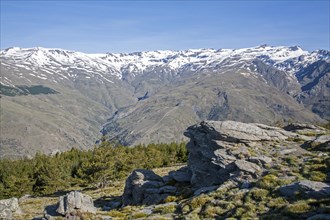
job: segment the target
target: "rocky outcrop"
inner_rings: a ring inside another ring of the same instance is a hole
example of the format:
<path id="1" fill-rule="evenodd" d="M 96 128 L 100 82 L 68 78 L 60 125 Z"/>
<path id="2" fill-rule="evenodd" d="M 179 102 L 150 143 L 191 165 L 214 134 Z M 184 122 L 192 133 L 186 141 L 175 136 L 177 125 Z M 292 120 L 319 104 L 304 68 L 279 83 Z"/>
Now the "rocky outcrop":
<path id="1" fill-rule="evenodd" d="M 133 171 L 127 179 L 125 185 L 124 191 L 122 199 L 123 206 L 130 205 L 134 205 L 143 204 L 147 205 L 159 203 L 164 200 L 167 196 L 176 191 L 175 187 L 169 186 L 165 186 L 164 181 L 163 183 L 163 178 L 154 173 L 153 171 L 149 170 L 138 169 Z"/>
<path id="2" fill-rule="evenodd" d="M 205 121 L 192 126 L 190 126 L 186 131 L 184 135 L 191 139 L 187 145 L 188 154 L 188 166 L 183 167 L 176 171 L 171 171 L 168 176 L 160 177 L 151 171 L 143 170 L 136 170 L 127 178 L 125 189 L 123 196 L 123 205 L 156 204 L 160 202 L 170 195 L 180 194 L 179 189 L 182 184 L 193 190 L 192 194 L 196 196 L 201 194 L 216 190 L 227 182 L 243 189 L 249 188 L 265 174 L 269 171 L 269 168 L 277 164 L 279 158 L 284 158 L 295 155 L 300 155 L 307 152 L 301 147 L 301 140 L 305 141 L 305 144 L 317 140 L 310 137 L 278 128 L 255 123 L 244 123 L 232 121 Z M 308 196 L 316 198 L 321 197 L 323 194 L 328 195 L 329 189 L 321 183 L 306 181 L 304 181 L 282 188 L 283 193 L 289 196 L 297 190 L 304 189 L 309 189 L 302 192 Z M 305 125 L 292 125 L 287 130 L 319 129 L 318 128 Z M 327 143 L 327 138 L 320 136 L 316 139 L 322 144 Z M 278 157 L 275 161 L 274 157 Z M 322 189 L 318 188 L 322 185 Z"/>
<path id="3" fill-rule="evenodd" d="M 13 216 L 13 214 L 21 212 L 20 211 L 19 205 L 18 203 L 18 199 L 16 198 L 12 198 L 10 199 L 0 200 L 0 219 L 9 220 L 14 219 Z"/>
<path id="4" fill-rule="evenodd" d="M 272 158 L 262 155 L 261 156 L 255 157 L 249 157 L 248 161 L 249 160 L 251 162 L 255 163 L 259 165 L 264 165 L 273 163 L 272 162 Z"/>
<path id="5" fill-rule="evenodd" d="M 314 199 L 330 198 L 330 185 L 326 184 L 327 183 L 312 181 L 306 180 L 302 180 L 289 185 L 284 186 L 280 188 L 280 191 L 282 195 L 288 198 L 294 199 L 297 195 L 301 198 L 316 198 Z"/>
<path id="6" fill-rule="evenodd" d="M 312 137 L 318 136 L 322 136 L 326 134 L 328 130 L 322 127 L 310 124 L 296 123 L 292 123 L 282 128 L 284 129 L 284 130 L 292 132 L 303 135 L 306 135 L 306 136 L 301 136 L 306 138 L 303 139 L 311 141 L 312 139 Z M 309 137 L 309 139 L 307 138 Z"/>
<path id="7" fill-rule="evenodd" d="M 325 131 L 325 129 L 321 127 L 310 124 L 296 123 L 292 123 L 282 128 L 287 131 L 292 131 L 297 132 L 306 131 L 319 132 L 324 133 Z"/>
<path id="8" fill-rule="evenodd" d="M 254 156 L 250 155 L 250 151 L 253 151 L 253 147 L 261 143 L 280 140 L 284 141 L 290 138 L 304 138 L 304 136 L 294 133 L 286 131 L 280 128 L 253 123 L 244 123 L 232 121 L 207 121 L 189 127 L 185 133 L 186 136 L 190 138 L 190 142 L 186 145 L 189 152 L 188 168 L 192 174 L 191 184 L 197 188 L 221 184 L 229 179 L 233 179 L 239 184 L 245 184 L 256 179 L 262 174 L 264 165 L 272 162 L 272 158 L 262 155 L 258 155 Z"/>
<path id="9" fill-rule="evenodd" d="M 87 195 L 85 195 L 77 191 L 72 191 L 64 196 L 60 196 L 59 199 L 58 205 L 56 211 L 58 213 L 65 216 L 74 215 L 77 211 L 82 212 L 96 213 L 96 209 L 93 204 L 93 201 L 91 197 Z"/>
<path id="10" fill-rule="evenodd" d="M 306 142 L 305 146 L 314 150 L 325 151 L 329 152 L 330 150 L 330 135 L 321 135 L 310 141 Z"/>
<path id="11" fill-rule="evenodd" d="M 216 188 L 221 184 L 229 180 L 233 181 L 238 185 L 245 188 L 249 187 L 249 183 L 254 181 L 262 175 L 263 171 L 263 166 L 272 162 L 272 158 L 262 155 L 250 155 L 251 146 L 255 146 L 257 143 L 265 141 L 284 140 L 289 138 L 300 136 L 279 128 L 258 124 L 249 124 L 231 121 L 206 121 L 188 128 L 185 135 L 191 139 L 187 146 L 189 154 L 188 166 L 182 168 L 176 171 L 171 171 L 168 176 L 160 177 L 151 171 L 143 170 L 137 170 L 133 171 L 126 181 L 125 189 L 122 198 L 123 206 L 130 205 L 147 204 L 156 204 L 160 202 L 170 195 L 176 193 L 177 189 L 175 183 L 188 184 L 195 189 L 195 195 L 207 192 Z"/>
<path id="12" fill-rule="evenodd" d="M 260 141 L 269 141 L 284 140 L 290 137 L 298 137 L 299 135 L 289 132 L 277 127 L 273 127 L 261 124 L 255 123 L 245 123 L 233 121 L 205 121 L 189 127 L 185 133 L 185 136 L 200 141 L 204 141 L 207 139 L 210 141 L 225 141 L 231 143 L 242 143 Z"/>

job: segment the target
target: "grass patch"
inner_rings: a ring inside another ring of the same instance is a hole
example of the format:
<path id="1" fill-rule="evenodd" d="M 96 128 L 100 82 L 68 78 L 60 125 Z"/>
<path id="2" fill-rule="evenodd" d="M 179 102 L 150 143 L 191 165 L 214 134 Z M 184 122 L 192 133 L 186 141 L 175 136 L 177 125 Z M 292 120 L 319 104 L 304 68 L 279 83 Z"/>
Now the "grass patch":
<path id="1" fill-rule="evenodd" d="M 176 209 L 176 205 L 172 204 L 170 205 L 165 205 L 159 206 L 154 208 L 153 211 L 155 213 L 159 213 L 164 215 L 167 214 L 174 213 Z"/>
<path id="2" fill-rule="evenodd" d="M 205 195 L 201 195 L 203 196 L 196 197 L 191 200 L 190 205 L 193 210 L 199 207 L 202 207 L 203 206 L 208 202 L 214 198 L 210 197 L 209 197 Z"/>

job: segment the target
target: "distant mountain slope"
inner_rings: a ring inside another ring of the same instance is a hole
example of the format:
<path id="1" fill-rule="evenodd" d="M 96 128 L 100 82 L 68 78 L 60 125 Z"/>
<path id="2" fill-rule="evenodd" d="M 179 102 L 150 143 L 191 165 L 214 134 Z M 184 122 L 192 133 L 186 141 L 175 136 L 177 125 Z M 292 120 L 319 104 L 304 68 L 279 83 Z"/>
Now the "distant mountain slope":
<path id="1" fill-rule="evenodd" d="M 292 97 L 269 83 L 261 76 L 243 69 L 237 70 L 233 69 L 232 72 L 209 74 L 203 74 L 193 77 L 187 77 L 163 87 L 153 96 L 139 102 L 135 105 L 119 111 L 104 126 L 103 133 L 109 136 L 109 140 L 118 140 L 123 144 L 129 145 L 141 143 L 160 142 L 167 142 L 173 140 L 180 140 L 184 137 L 181 134 L 187 124 L 195 123 L 204 120 L 235 120 L 245 122 L 256 122 L 270 124 L 286 121 L 301 121 L 317 123 L 321 121 L 319 117 L 300 104 Z"/>
<path id="2" fill-rule="evenodd" d="M 0 156 L 11 156 L 34 153 L 39 150 L 49 153 L 56 149 L 61 151 L 74 147 L 87 149 L 100 137 L 98 132 L 104 123 L 102 133 L 125 144 L 180 140 L 183 129 L 189 125 L 205 119 L 216 120 L 232 119 L 248 122 L 261 122 L 270 124 L 279 121 L 323 122 L 316 114 L 326 119 L 330 119 L 329 108 L 329 65 L 330 55 L 329 51 L 322 50 L 311 52 L 305 51 L 299 47 L 275 47 L 263 45 L 258 47 L 238 49 L 193 49 L 181 51 L 154 51 L 123 54 L 87 54 L 59 49 L 35 48 L 9 48 L 0 52 L 1 70 L 0 86 L 1 84 L 1 138 Z M 28 93 L 21 95 L 22 88 L 46 88 L 53 93 Z"/>
<path id="3" fill-rule="evenodd" d="M 330 120 L 330 64 L 329 60 L 319 60 L 308 66 L 302 69 L 296 73 L 297 78 L 301 86 L 302 91 L 297 98 L 298 100 L 302 102 L 310 109 L 314 112 L 319 115 L 323 118 Z"/>

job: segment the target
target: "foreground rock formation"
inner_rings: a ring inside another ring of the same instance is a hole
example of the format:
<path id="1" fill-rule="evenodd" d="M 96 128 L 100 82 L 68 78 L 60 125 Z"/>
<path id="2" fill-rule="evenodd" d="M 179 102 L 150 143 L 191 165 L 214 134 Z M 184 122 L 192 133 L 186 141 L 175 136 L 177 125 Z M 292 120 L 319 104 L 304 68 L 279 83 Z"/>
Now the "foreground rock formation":
<path id="1" fill-rule="evenodd" d="M 136 170 L 127 178 L 123 198 L 123 205 L 154 204 L 160 203 L 170 195 L 174 195 L 179 194 L 180 184 L 185 184 L 192 188 L 195 195 L 215 190 L 223 184 L 227 182 L 240 188 L 249 188 L 263 176 L 267 174 L 270 168 L 277 164 L 271 157 L 286 157 L 289 155 L 300 155 L 307 152 L 294 141 L 299 141 L 306 144 L 315 142 L 315 137 L 306 136 L 300 133 L 313 130 L 321 135 L 318 137 L 325 137 L 318 141 L 323 145 L 329 141 L 326 135 L 320 136 L 326 131 L 319 127 L 296 124 L 289 125 L 285 130 L 277 127 L 273 127 L 255 123 L 244 123 L 232 121 L 206 121 L 195 125 L 191 126 L 186 130 L 185 134 L 190 140 L 187 147 L 189 153 L 188 166 L 184 167 L 177 171 L 172 171 L 169 175 L 162 178 L 151 171 L 145 170 Z M 293 190 L 288 190 L 292 186 L 282 189 L 289 194 L 302 184 L 296 184 Z M 288 130 L 299 130 L 300 132 L 292 132 Z M 325 196 L 329 193 L 327 189 Z M 321 185 L 316 182 L 314 185 Z"/>
<path id="2" fill-rule="evenodd" d="M 262 164 L 271 163 L 271 159 L 260 155 L 252 156 L 252 150 L 260 147 L 263 142 L 279 140 L 284 140 L 298 135 L 277 128 L 259 124 L 249 124 L 231 121 L 215 122 L 217 121 L 208 121 L 189 127 L 184 134 L 191 139 L 187 146 L 189 153 L 188 167 L 192 174 L 191 184 L 196 187 L 204 187 L 212 185 L 218 185 L 223 183 L 229 179 L 233 179 L 240 184 L 250 182 L 257 178 L 262 174 L 263 170 Z"/>

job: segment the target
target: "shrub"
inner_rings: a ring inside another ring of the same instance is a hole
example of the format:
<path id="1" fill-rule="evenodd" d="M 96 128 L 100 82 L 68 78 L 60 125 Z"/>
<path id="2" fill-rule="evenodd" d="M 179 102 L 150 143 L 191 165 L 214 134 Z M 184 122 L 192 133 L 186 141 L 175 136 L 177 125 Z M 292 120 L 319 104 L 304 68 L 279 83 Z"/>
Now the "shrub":
<path id="1" fill-rule="evenodd" d="M 307 201 L 298 201 L 294 203 L 289 205 L 285 208 L 284 212 L 290 215 L 293 214 L 299 214 L 310 211 L 311 210 L 311 206 L 309 205 Z"/>
<path id="2" fill-rule="evenodd" d="M 321 182 L 326 180 L 327 176 L 327 175 L 319 171 L 311 171 L 313 172 L 309 173 L 309 179 L 315 181 L 321 181 Z"/>
<path id="3" fill-rule="evenodd" d="M 293 166 L 297 166 L 297 158 L 292 156 L 285 158 L 285 160 L 288 164 Z"/>
<path id="4" fill-rule="evenodd" d="M 286 205 L 287 203 L 287 202 L 283 197 L 279 197 L 277 198 L 272 198 L 266 205 L 271 208 L 280 208 Z"/>
<path id="5" fill-rule="evenodd" d="M 207 205 L 207 206 L 204 211 L 204 214 L 206 218 L 213 218 L 224 213 L 224 210 L 219 207 L 216 207 L 211 205 Z"/>
<path id="6" fill-rule="evenodd" d="M 245 211 L 245 209 L 241 207 L 237 207 L 239 208 L 236 208 L 234 215 L 236 217 L 241 217 Z"/>
<path id="7" fill-rule="evenodd" d="M 163 215 L 165 214 L 174 213 L 176 209 L 176 205 L 172 204 L 170 205 L 164 205 L 156 207 L 153 210 L 153 212 L 163 214 Z"/>
<path id="8" fill-rule="evenodd" d="M 269 193 L 269 191 L 264 189 L 254 189 L 250 191 L 250 193 L 253 199 L 257 201 L 261 201 L 266 199 Z"/>
<path id="9" fill-rule="evenodd" d="M 261 188 L 271 190 L 277 187 L 278 185 L 278 177 L 272 174 L 267 174 L 269 175 L 265 175 L 262 179 L 257 182 L 257 186 L 259 186 Z"/>
<path id="10" fill-rule="evenodd" d="M 164 201 L 164 203 L 174 202 L 178 200 L 179 199 L 175 196 L 170 196 L 166 197 L 166 199 Z"/>
<path id="11" fill-rule="evenodd" d="M 196 197 L 191 200 L 190 205 L 193 210 L 199 207 L 202 207 L 203 206 L 212 199 L 212 198 L 205 195 L 200 196 Z"/>

